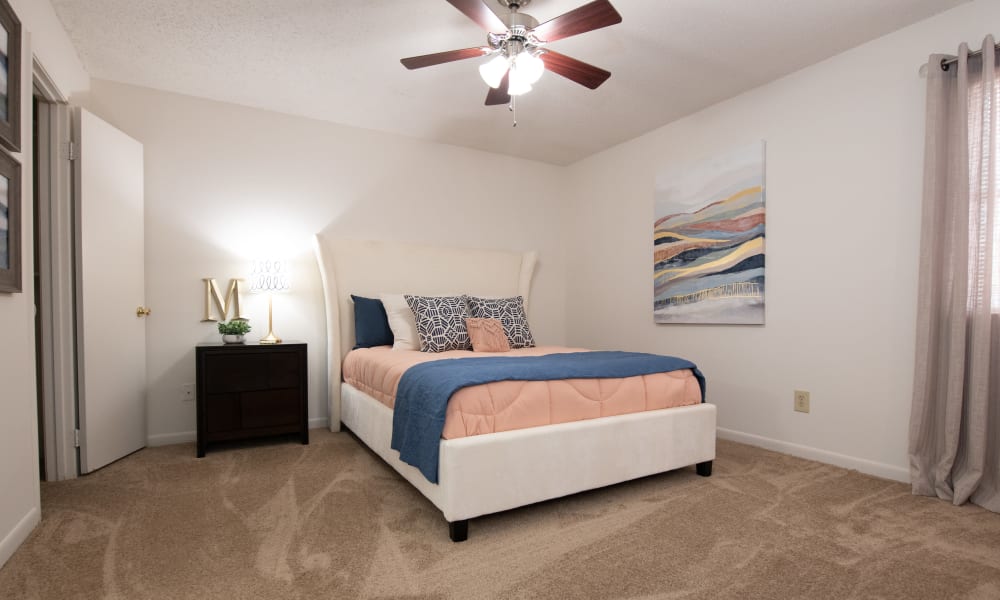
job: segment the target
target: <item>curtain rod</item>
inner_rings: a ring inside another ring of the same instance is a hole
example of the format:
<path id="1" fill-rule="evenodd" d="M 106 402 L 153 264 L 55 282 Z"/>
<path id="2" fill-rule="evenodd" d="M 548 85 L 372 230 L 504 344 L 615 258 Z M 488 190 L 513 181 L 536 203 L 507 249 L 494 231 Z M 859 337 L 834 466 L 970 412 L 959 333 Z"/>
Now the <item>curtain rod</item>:
<path id="1" fill-rule="evenodd" d="M 945 71 L 949 70 L 951 65 L 958 62 L 958 57 L 952 57 L 950 58 L 946 58 L 941 60 L 941 69 Z M 982 50 L 975 50 L 977 51 L 970 52 L 968 56 L 970 57 L 978 56 L 982 54 Z M 1000 50 L 1000 43 L 994 45 L 994 51 Z"/>

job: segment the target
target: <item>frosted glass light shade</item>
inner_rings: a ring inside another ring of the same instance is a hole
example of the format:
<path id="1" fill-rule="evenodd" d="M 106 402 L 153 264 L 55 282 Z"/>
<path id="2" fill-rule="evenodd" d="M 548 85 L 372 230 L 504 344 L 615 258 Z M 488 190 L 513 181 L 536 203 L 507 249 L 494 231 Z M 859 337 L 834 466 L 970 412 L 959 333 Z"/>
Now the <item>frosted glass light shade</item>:
<path id="1" fill-rule="evenodd" d="M 523 51 L 515 58 L 515 64 L 517 69 L 525 81 L 529 84 L 534 84 L 539 80 L 543 73 L 545 68 L 544 63 L 540 58 L 527 51 Z"/>
<path id="2" fill-rule="evenodd" d="M 517 68 L 515 64 L 510 70 L 508 90 L 508 94 L 511 96 L 518 96 L 531 91 L 532 87 L 522 71 Z"/>
<path id="3" fill-rule="evenodd" d="M 493 88 L 498 88 L 509 67 L 506 57 L 502 54 L 498 54 L 494 58 L 483 64 L 479 68 L 480 75 L 486 84 Z"/>

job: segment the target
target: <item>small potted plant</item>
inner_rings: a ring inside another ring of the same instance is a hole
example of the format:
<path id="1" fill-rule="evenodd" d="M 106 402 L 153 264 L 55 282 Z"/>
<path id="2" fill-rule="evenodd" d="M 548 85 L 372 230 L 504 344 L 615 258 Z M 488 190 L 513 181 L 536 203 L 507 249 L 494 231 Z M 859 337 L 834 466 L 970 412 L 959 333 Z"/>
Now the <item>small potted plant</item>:
<path id="1" fill-rule="evenodd" d="M 247 320 L 243 319 L 235 319 L 226 323 L 222 322 L 218 323 L 218 332 L 222 334 L 223 342 L 228 344 L 243 343 L 245 335 L 252 329 Z"/>

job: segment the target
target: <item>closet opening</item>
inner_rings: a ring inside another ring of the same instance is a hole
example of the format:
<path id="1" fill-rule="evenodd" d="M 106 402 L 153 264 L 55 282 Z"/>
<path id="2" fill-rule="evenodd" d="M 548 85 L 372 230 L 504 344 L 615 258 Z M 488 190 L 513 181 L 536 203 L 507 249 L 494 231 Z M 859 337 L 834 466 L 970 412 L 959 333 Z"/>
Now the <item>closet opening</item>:
<path id="1" fill-rule="evenodd" d="M 65 108 L 66 100 L 36 58 L 33 62 L 33 82 L 31 103 L 32 151 L 22 157 L 23 162 L 31 161 L 32 187 L 33 275 L 36 384 L 38 436 L 39 478 L 45 482 L 77 477 L 78 471 L 78 455 L 76 443 L 76 379 L 74 333 L 75 329 L 72 250 L 74 242 L 69 136 L 70 123 Z"/>

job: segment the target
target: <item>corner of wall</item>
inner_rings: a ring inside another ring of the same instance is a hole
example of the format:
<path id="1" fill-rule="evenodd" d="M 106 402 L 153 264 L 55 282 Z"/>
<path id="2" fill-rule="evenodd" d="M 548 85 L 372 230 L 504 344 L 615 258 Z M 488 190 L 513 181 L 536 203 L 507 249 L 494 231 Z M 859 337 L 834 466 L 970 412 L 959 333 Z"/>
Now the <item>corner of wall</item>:
<path id="1" fill-rule="evenodd" d="M 8 0 L 21 21 L 23 30 L 30 39 L 31 52 L 25 53 L 24 57 L 34 56 L 45 69 L 62 94 L 66 97 L 89 90 L 90 84 L 90 76 L 84 67 L 68 34 L 49 0 Z M 31 82 L 31 61 L 25 60 L 24 72 L 28 72 L 28 81 Z"/>
<path id="2" fill-rule="evenodd" d="M 40 507 L 31 507 L 27 513 L 21 518 L 10 532 L 0 540 L 0 566 L 6 563 L 14 553 L 27 538 L 35 527 L 40 523 Z"/>

